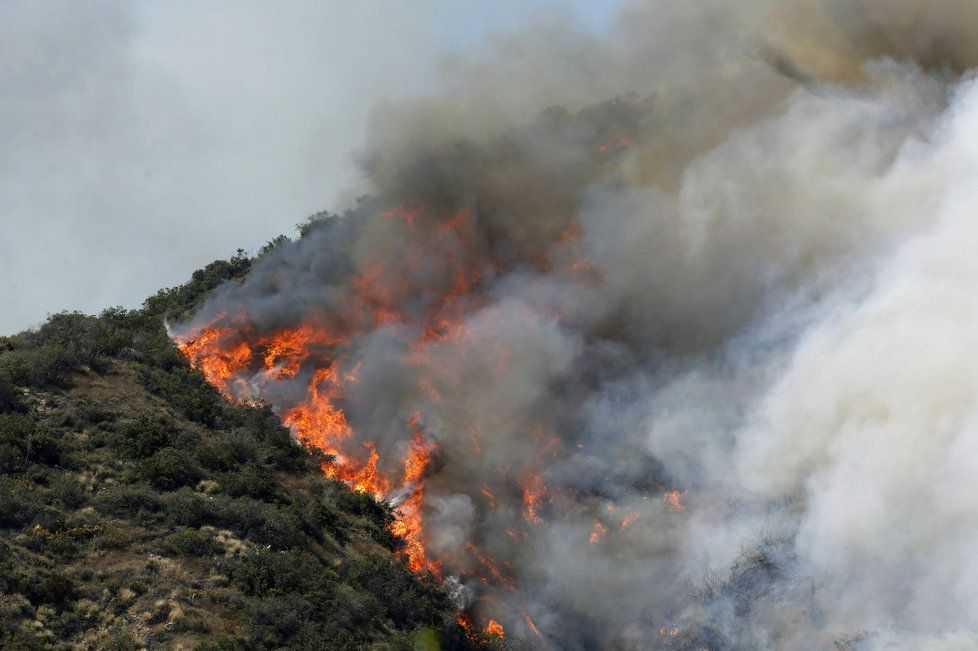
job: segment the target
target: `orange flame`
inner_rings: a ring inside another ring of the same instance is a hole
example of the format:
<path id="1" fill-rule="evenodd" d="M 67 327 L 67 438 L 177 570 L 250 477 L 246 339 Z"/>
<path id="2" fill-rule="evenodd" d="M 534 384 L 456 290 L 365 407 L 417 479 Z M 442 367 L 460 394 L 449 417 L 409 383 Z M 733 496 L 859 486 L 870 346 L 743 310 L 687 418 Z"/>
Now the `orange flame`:
<path id="1" fill-rule="evenodd" d="M 238 373 L 247 368 L 252 356 L 251 346 L 245 340 L 227 344 L 226 339 L 232 339 L 237 335 L 236 331 L 229 328 L 207 328 L 195 338 L 177 343 L 180 350 L 204 375 L 207 381 L 227 397 L 231 397 L 230 386 Z"/>
<path id="2" fill-rule="evenodd" d="M 522 615 L 526 623 L 529 628 L 538 638 L 543 638 L 540 632 L 529 615 L 525 612 L 523 612 Z"/>
<path id="3" fill-rule="evenodd" d="M 541 500 L 547 494 L 547 487 L 538 475 L 530 475 L 523 484 L 522 496 L 524 504 L 524 519 L 533 524 L 539 524 L 543 521 L 536 512 Z"/>
<path id="4" fill-rule="evenodd" d="M 502 638 L 505 636 L 504 628 L 497 622 L 491 618 L 484 629 L 485 634 L 491 636 Z"/>
<path id="5" fill-rule="evenodd" d="M 684 511 L 685 507 L 683 503 L 683 498 L 687 495 L 688 491 L 680 491 L 677 489 L 672 489 L 674 490 L 662 492 L 662 497 L 666 504 L 669 511 L 678 513 Z"/>
<path id="6" fill-rule="evenodd" d="M 410 495 L 397 511 L 399 516 L 392 526 L 393 533 L 405 541 L 405 549 L 403 553 L 407 560 L 409 568 L 416 572 L 429 571 L 440 579 L 440 563 L 427 558 L 423 542 L 423 526 L 421 512 L 424 494 L 423 483 L 423 475 L 431 460 L 432 446 L 421 433 L 417 424 L 421 414 L 414 414 L 409 421 L 413 434 L 408 457 L 405 461 L 404 483 L 413 487 Z"/>
<path id="7" fill-rule="evenodd" d="M 601 541 L 607 533 L 607 529 L 600 521 L 595 521 L 589 537 L 589 544 L 594 545 Z"/>
<path id="8" fill-rule="evenodd" d="M 404 495 L 390 528 L 403 542 L 401 555 L 412 570 L 440 575 L 441 564 L 425 548 L 424 512 L 425 484 L 437 448 L 421 432 L 418 413 L 407 421 L 411 437 L 404 458 L 386 459 L 390 451 L 354 431 L 343 408 L 350 388 L 357 382 L 357 363 L 344 355 L 344 345 L 381 324 L 394 324 L 414 333 L 408 359 L 418 368 L 417 384 L 428 400 L 444 403 L 452 384 L 425 366 L 426 352 L 449 350 L 455 342 L 480 335 L 464 318 L 488 299 L 480 295 L 481 283 L 499 271 L 499 264 L 481 252 L 483 235 L 476 212 L 462 207 L 440 217 L 429 208 L 409 201 L 380 213 L 382 228 L 389 228 L 408 241 L 404 256 L 380 256 L 358 261 L 347 279 L 347 300 L 342 309 L 328 315 L 317 312 L 289 327 L 263 331 L 243 311 L 238 315 L 219 314 L 207 326 L 195 329 L 192 338 L 176 338 L 179 349 L 213 386 L 231 400 L 248 400 L 280 382 L 288 390 L 280 393 L 294 397 L 296 385 L 302 394 L 296 402 L 280 405 L 282 419 L 300 442 L 320 449 L 333 458 L 323 464 L 323 473 L 379 500 Z M 523 500 L 522 518 L 529 524 L 542 524 L 545 506 L 555 506 L 560 495 L 551 496 L 540 475 L 519 468 L 513 476 L 508 468 L 501 470 L 508 481 L 480 487 L 488 508 L 495 509 L 518 490 Z M 535 256 L 535 251 L 521 251 L 543 269 L 560 262 L 569 272 L 591 271 L 588 261 L 574 257 L 583 233 L 580 224 L 570 215 L 567 227 L 553 235 L 561 260 Z M 483 579 L 516 591 L 511 569 L 469 545 Z M 561 440 L 551 432 L 539 431 L 533 440 L 540 456 L 528 465 L 537 469 L 545 454 L 557 459 Z M 465 432 L 476 455 L 483 455 L 482 434 L 491 424 L 480 420 Z M 505 346 L 498 350 L 491 372 L 502 376 L 516 352 Z M 515 541 L 529 540 L 528 526 L 507 526 L 507 534 Z M 503 626 L 491 618 L 484 628 L 485 635 L 504 637 Z M 463 614 L 458 623 L 468 632 L 483 633 Z M 607 531 L 599 522 L 591 536 L 603 537 Z M 530 617 L 523 613 L 528 629 L 540 636 Z M 629 142 L 620 138 L 614 147 L 624 148 Z M 491 440 L 485 435 L 488 460 Z M 442 267 L 434 274 L 432 264 Z"/>

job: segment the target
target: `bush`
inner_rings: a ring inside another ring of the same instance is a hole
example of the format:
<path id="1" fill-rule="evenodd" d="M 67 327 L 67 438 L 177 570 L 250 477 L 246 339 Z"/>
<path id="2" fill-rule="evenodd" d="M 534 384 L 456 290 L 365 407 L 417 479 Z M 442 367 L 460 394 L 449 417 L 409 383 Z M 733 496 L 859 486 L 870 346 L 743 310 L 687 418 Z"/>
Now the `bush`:
<path id="1" fill-rule="evenodd" d="M 168 370 L 157 367 L 141 366 L 140 371 L 142 384 L 151 392 L 168 402 L 190 420 L 209 426 L 213 426 L 222 412 L 222 398 L 215 388 L 208 384 L 200 372 L 190 368 L 176 367 Z"/>
<path id="2" fill-rule="evenodd" d="M 192 457 L 184 451 L 169 447 L 159 450 L 150 457 L 140 462 L 137 472 L 138 476 L 143 480 L 162 490 L 173 490 L 182 486 L 193 485 L 202 478 L 202 473 Z"/>
<path id="3" fill-rule="evenodd" d="M 291 510 L 265 503 L 246 497 L 232 499 L 225 496 L 209 498 L 184 488 L 165 497 L 166 512 L 172 522 L 191 527 L 198 527 L 208 524 L 234 531 L 239 537 L 248 539 L 258 544 L 269 545 L 277 549 L 289 549 L 304 542 L 301 519 Z"/>
<path id="4" fill-rule="evenodd" d="M 116 414 L 91 401 L 84 399 L 66 406 L 62 413 L 58 413 L 54 423 L 60 426 L 80 430 L 92 425 L 98 425 L 114 421 Z"/>
<path id="5" fill-rule="evenodd" d="M 431 580 L 417 577 L 400 561 L 391 557 L 367 556 L 357 562 L 346 565 L 341 573 L 345 581 L 375 596 L 384 607 L 389 618 L 400 628 L 410 628 L 421 624 L 436 625 L 440 623 L 440 616 L 448 608 L 447 598 Z"/>
<path id="6" fill-rule="evenodd" d="M 28 443 L 36 426 L 36 422 L 30 415 L 10 413 L 0 414 L 0 472 L 5 473 L 21 472 L 27 466 L 27 457 Z"/>
<path id="7" fill-rule="evenodd" d="M 221 474 L 218 479 L 223 491 L 233 497 L 246 496 L 261 500 L 273 500 L 277 494 L 277 484 L 272 474 L 266 469 L 252 462 L 247 462 L 236 472 L 230 472 Z"/>
<path id="8" fill-rule="evenodd" d="M 0 478 L 0 527 L 9 528 L 21 527 L 37 521 L 45 510 L 44 504 L 38 495 L 26 489 L 21 483 L 5 478 Z"/>
<path id="9" fill-rule="evenodd" d="M 25 414 L 6 413 L 0 415 L 0 472 L 6 473 L 23 472 L 29 464 L 38 463 L 51 466 L 57 465 L 63 460 L 63 445 L 60 437 L 48 427 L 37 422 L 32 416 Z"/>
<path id="10" fill-rule="evenodd" d="M 168 536 L 163 543 L 163 549 L 169 553 L 197 557 L 204 557 L 216 555 L 223 552 L 223 548 L 210 532 L 182 527 L 179 530 Z"/>
<path id="11" fill-rule="evenodd" d="M 253 635 L 257 641 L 272 648 L 288 644 L 306 628 L 310 626 L 309 618 L 316 615 L 310 611 L 310 604 L 297 595 L 287 595 L 285 596 L 274 596 L 263 598 L 253 610 L 252 618 L 254 631 Z M 297 645 L 291 644 L 293 648 Z"/>
<path id="12" fill-rule="evenodd" d="M 35 349 L 16 350 L 7 352 L 0 356 L 0 373 L 8 378 L 8 381 L 21 386 L 29 386 L 41 388 L 64 388 L 70 385 L 69 374 L 77 367 L 67 350 L 52 346 L 42 346 Z"/>
<path id="13" fill-rule="evenodd" d="M 183 488 L 175 492 L 164 496 L 163 501 L 168 519 L 174 523 L 190 527 L 199 527 L 205 524 L 216 522 L 215 511 L 212 500 L 187 488 Z"/>
<path id="14" fill-rule="evenodd" d="M 5 373 L 0 373 L 0 413 L 9 412 L 24 412 L 25 406 L 22 401 L 20 393 L 10 377 Z"/>
<path id="15" fill-rule="evenodd" d="M 110 486 L 94 497 L 93 505 L 99 511 L 107 515 L 118 517 L 129 517 L 145 515 L 159 511 L 162 507 L 160 496 L 150 487 L 144 484 Z"/>
<path id="16" fill-rule="evenodd" d="M 74 474 L 68 473 L 64 473 L 55 478 L 50 487 L 51 495 L 54 499 L 68 509 L 75 509 L 79 507 L 87 501 L 87 496 L 78 479 Z"/>
<path id="17" fill-rule="evenodd" d="M 196 453 L 198 461 L 207 469 L 220 471 L 228 471 L 258 458 L 258 441 L 245 430 L 240 429 L 232 432 L 223 433 L 210 437 L 199 445 Z"/>
<path id="18" fill-rule="evenodd" d="M 226 563 L 225 569 L 231 578 L 248 595 L 259 596 L 272 592 L 285 593 L 330 592 L 338 578 L 336 574 L 327 568 L 314 556 L 308 552 L 296 550 L 274 551 L 260 549 L 243 555 Z"/>
<path id="19" fill-rule="evenodd" d="M 25 596 L 34 604 L 50 604 L 62 608 L 78 598 L 78 588 L 73 579 L 59 572 L 52 572 L 46 576 L 39 582 L 26 587 Z"/>
<path id="20" fill-rule="evenodd" d="M 198 440 L 197 436 L 191 432 L 177 430 L 161 416 L 153 418 L 146 415 L 142 415 L 135 420 L 124 425 L 121 430 L 112 436 L 111 441 L 112 447 L 124 456 L 134 459 L 144 459 L 151 456 L 165 448 L 189 448 L 195 446 Z"/>
<path id="21" fill-rule="evenodd" d="M 301 520 L 294 512 L 245 497 L 232 499 L 222 497 L 214 499 L 214 524 L 226 528 L 234 530 L 240 537 L 249 539 L 259 544 L 266 544 L 278 549 L 288 549 L 304 543 Z"/>

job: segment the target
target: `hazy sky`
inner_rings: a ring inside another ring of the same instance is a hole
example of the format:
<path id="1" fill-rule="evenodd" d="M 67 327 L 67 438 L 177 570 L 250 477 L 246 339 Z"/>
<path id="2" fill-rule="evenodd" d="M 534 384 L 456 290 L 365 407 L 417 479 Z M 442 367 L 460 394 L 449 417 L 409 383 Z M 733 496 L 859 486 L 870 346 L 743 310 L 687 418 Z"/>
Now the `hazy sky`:
<path id="1" fill-rule="evenodd" d="M 487 35 L 565 14 L 595 29 L 608 20 L 616 3 L 581 0 L 501 0 L 491 3 L 450 0 L 257 3 L 233 2 L 97 2 L 47 3 L 7 0 L 0 5 L 0 333 L 10 333 L 42 321 L 48 313 L 72 308 L 94 313 L 110 305 L 135 306 L 159 288 L 184 282 L 193 270 L 240 247 L 253 250 L 278 233 L 293 233 L 294 225 L 316 210 L 342 208 L 341 190 L 356 178 L 351 154 L 361 142 L 369 110 L 379 101 L 424 93 L 436 88 L 450 56 L 477 52 Z"/>

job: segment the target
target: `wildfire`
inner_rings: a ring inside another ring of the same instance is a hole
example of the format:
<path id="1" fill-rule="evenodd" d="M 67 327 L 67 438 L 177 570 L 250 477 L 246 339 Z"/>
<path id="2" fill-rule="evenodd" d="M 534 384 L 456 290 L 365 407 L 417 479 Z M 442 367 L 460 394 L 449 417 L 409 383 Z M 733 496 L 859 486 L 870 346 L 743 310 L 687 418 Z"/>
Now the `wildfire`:
<path id="1" fill-rule="evenodd" d="M 600 521 L 595 521 L 589 537 L 589 544 L 593 545 L 599 543 L 604 538 L 607 533 L 607 529 Z"/>
<path id="2" fill-rule="evenodd" d="M 662 497 L 666 504 L 669 511 L 677 513 L 684 511 L 685 507 L 683 503 L 683 498 L 687 495 L 688 491 L 679 491 L 677 488 L 672 490 L 663 492 Z"/>
<path id="3" fill-rule="evenodd" d="M 511 592 L 515 592 L 516 588 L 514 583 L 502 573 L 498 566 L 491 560 L 481 553 L 474 544 L 470 543 L 467 546 L 468 551 L 473 555 L 488 574 L 498 583 L 508 588 Z M 483 577 L 483 583 L 489 582 Z"/>
<path id="4" fill-rule="evenodd" d="M 504 627 L 494 619 L 490 619 L 481 631 L 478 628 L 467 613 L 462 613 L 457 616 L 456 621 L 470 639 L 477 639 L 481 636 L 503 639 L 505 635 Z"/>
<path id="5" fill-rule="evenodd" d="M 524 504 L 524 519 L 528 522 L 534 524 L 539 524 L 543 521 L 536 512 L 541 500 L 547 494 L 547 487 L 538 475 L 530 475 L 523 484 L 522 496 Z"/>
<path id="6" fill-rule="evenodd" d="M 231 397 L 230 388 L 231 384 L 236 378 L 236 374 L 247 367 L 252 357 L 252 348 L 248 343 L 242 340 L 230 344 L 225 341 L 233 338 L 236 332 L 229 328 L 208 328 L 194 338 L 178 344 L 182 352 L 204 375 L 207 381 L 227 397 Z"/>
<path id="7" fill-rule="evenodd" d="M 423 485 L 423 475 L 431 460 L 432 446 L 421 433 L 417 425 L 421 414 L 414 414 L 408 422 L 413 431 L 409 455 L 405 462 L 404 483 L 412 487 L 412 492 L 398 510 L 399 517 L 392 526 L 393 533 L 403 539 L 405 543 L 404 554 L 411 569 L 416 572 L 428 571 L 440 578 L 440 563 L 427 558 L 423 542 L 423 526 L 421 512 L 424 494 Z"/>
<path id="8" fill-rule="evenodd" d="M 502 638 L 505 636 L 504 628 L 497 622 L 493 619 L 490 619 L 485 628 L 484 631 L 486 635 Z"/>
<path id="9" fill-rule="evenodd" d="M 378 228 L 392 229 L 406 243 L 404 256 L 373 254 L 356 261 L 336 284 L 344 308 L 328 313 L 314 310 L 289 326 L 261 329 L 243 307 L 236 313 L 222 312 L 175 341 L 183 354 L 226 398 L 246 402 L 271 396 L 279 415 L 298 440 L 329 455 L 321 468 L 326 476 L 346 483 L 353 490 L 396 503 L 391 530 L 402 542 L 400 553 L 411 570 L 441 577 L 442 563 L 460 559 L 434 559 L 425 546 L 425 481 L 438 447 L 423 432 L 421 412 L 407 419 L 404 458 L 388 458 L 393 448 L 354 430 L 344 409 L 359 381 L 359 360 L 348 352 L 363 337 L 381 326 L 409 333 L 404 360 L 416 375 L 415 383 L 425 397 L 420 405 L 449 403 L 453 377 L 447 382 L 444 369 L 430 367 L 431 353 L 448 354 L 456 343 L 487 335 L 466 324 L 466 317 L 489 300 L 480 294 L 482 285 L 500 269 L 484 251 L 484 236 L 474 210 L 463 208 L 449 211 L 441 218 L 427 207 L 409 202 L 378 213 Z M 552 499 L 547 485 L 534 469 L 559 456 L 561 439 L 543 423 L 532 430 L 535 454 L 526 468 L 500 468 L 501 481 L 474 486 L 485 508 L 503 513 L 506 499 L 521 497 L 523 509 L 515 513 L 531 526 L 543 524 L 543 508 Z M 494 560 L 470 543 L 466 550 L 475 559 L 482 584 L 517 591 L 511 567 L 503 560 Z M 567 227 L 552 234 L 564 267 L 572 271 L 585 263 L 575 257 L 582 231 L 580 224 L 570 216 Z M 462 431 L 476 456 L 483 456 L 483 437 L 488 445 L 491 417 L 466 424 Z M 506 342 L 494 345 L 488 372 L 503 379 L 516 353 Z M 504 638 L 504 626 L 492 618 L 480 629 L 463 613 L 458 621 L 468 634 Z M 556 263 L 547 252 L 520 251 L 542 270 Z M 526 528 L 507 523 L 505 534 L 515 542 L 530 539 Z M 590 541 L 598 542 L 608 531 L 597 522 Z M 519 315 L 531 323 L 540 316 L 527 306 Z M 522 613 L 528 630 L 540 637 L 540 632 L 526 613 Z M 546 313 L 543 317 L 557 321 L 561 315 Z"/>
<path id="10" fill-rule="evenodd" d="M 543 638 L 540 632 L 533 621 L 527 613 L 523 611 L 522 615 L 528 627 L 538 638 Z"/>
<path id="11" fill-rule="evenodd" d="M 313 346 L 326 345 L 335 345 L 342 342 L 339 338 L 332 337 L 325 330 L 319 329 L 310 324 L 302 324 L 298 328 L 290 329 L 284 329 L 266 339 L 260 340 L 265 347 L 264 364 L 266 372 L 277 378 L 296 377 L 301 365 L 311 356 Z"/>

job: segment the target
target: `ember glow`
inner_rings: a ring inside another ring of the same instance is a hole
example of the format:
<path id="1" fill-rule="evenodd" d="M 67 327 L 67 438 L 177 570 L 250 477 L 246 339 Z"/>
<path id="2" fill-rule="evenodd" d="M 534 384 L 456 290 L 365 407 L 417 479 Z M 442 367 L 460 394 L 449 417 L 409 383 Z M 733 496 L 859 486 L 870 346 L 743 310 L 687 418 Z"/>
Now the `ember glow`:
<path id="1" fill-rule="evenodd" d="M 269 404 L 299 440 L 328 454 L 323 473 L 393 505 L 405 564 L 440 581 L 458 607 L 458 622 L 474 639 L 501 638 L 545 649 L 784 648 L 845 646 L 868 630 L 892 648 L 976 648 L 978 583 L 969 570 L 978 522 L 970 491 L 974 442 L 974 327 L 975 176 L 978 99 L 970 71 L 978 64 L 978 10 L 972 2 L 837 3 L 752 1 L 741 3 L 656 3 L 628 12 L 612 39 L 533 29 L 497 53 L 507 64 L 466 66 L 451 95 L 379 108 L 360 160 L 363 177 L 343 215 L 320 214 L 303 227 L 303 236 L 262 253 L 245 278 L 223 284 L 187 321 L 167 325 L 183 353 L 226 397 Z"/>

